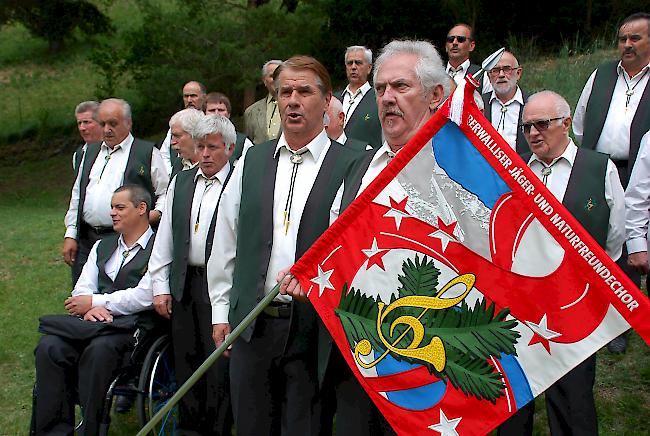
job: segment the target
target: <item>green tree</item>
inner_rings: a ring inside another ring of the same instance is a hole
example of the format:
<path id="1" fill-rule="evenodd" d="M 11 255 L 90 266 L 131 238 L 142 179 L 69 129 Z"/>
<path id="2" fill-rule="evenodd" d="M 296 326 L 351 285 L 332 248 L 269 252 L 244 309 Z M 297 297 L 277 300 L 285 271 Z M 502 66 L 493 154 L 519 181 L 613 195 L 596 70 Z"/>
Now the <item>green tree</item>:
<path id="1" fill-rule="evenodd" d="M 92 35 L 109 32 L 112 28 L 109 18 L 99 10 L 97 6 L 89 1 L 79 0 L 7 0 L 0 13 L 0 24 L 11 22 L 18 22 L 25 26 L 33 35 L 48 41 L 50 53 L 57 53 L 62 49 L 66 40 L 72 37 L 76 28 L 86 35 Z"/>

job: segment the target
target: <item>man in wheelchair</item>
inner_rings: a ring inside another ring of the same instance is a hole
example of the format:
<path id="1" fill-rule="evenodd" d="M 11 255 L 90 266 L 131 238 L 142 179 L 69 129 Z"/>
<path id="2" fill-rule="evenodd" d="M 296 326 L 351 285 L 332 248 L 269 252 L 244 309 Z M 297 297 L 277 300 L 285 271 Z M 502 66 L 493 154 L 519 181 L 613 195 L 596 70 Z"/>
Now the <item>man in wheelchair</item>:
<path id="1" fill-rule="evenodd" d="M 70 297 L 63 303 L 69 315 L 49 315 L 41 317 L 39 329 L 43 334 L 35 350 L 36 382 L 36 400 L 33 410 L 35 435 L 72 435 L 75 427 L 74 407 L 77 399 L 81 407 L 83 421 L 77 433 L 81 435 L 94 435 L 98 433 L 104 395 L 117 371 L 123 366 L 135 342 L 133 332 L 145 322 L 153 323 L 151 279 L 146 269 L 153 245 L 154 233 L 149 225 L 148 213 L 151 206 L 151 195 L 138 185 L 126 185 L 117 189 L 112 196 L 110 213 L 116 235 L 102 239 L 95 244 Z"/>

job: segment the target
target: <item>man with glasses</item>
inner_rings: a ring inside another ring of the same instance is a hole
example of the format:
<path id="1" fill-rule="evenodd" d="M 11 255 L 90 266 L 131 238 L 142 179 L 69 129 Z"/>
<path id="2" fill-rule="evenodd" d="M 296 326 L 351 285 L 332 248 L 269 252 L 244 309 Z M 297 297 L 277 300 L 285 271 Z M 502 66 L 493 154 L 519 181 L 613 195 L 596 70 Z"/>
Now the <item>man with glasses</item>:
<path id="1" fill-rule="evenodd" d="M 372 51 L 363 46 L 350 46 L 346 50 L 344 59 L 348 84 L 344 90 L 335 93 L 334 96 L 342 102 L 344 117 L 344 129 L 346 137 L 353 138 L 371 145 L 374 148 L 379 148 L 382 142 L 381 129 L 374 90 L 367 80 L 372 69 Z"/>
<path id="2" fill-rule="evenodd" d="M 615 261 L 620 257 L 625 229 L 624 195 L 616 167 L 607 155 L 583 148 L 578 148 L 569 137 L 569 129 L 571 125 L 570 107 L 564 98 L 552 91 L 543 91 L 529 97 L 523 109 L 522 129 L 532 153 L 527 159 L 529 167 L 539 177 L 549 190 L 569 211 Z M 548 389 L 545 394 L 549 426 L 552 435 L 598 435 L 598 424 L 593 394 L 596 363 L 594 354 L 564 376 Z M 500 427 L 498 435 L 531 435 L 535 402 L 531 401 Z"/>
<path id="3" fill-rule="evenodd" d="M 274 85 L 273 76 L 275 69 L 283 62 L 279 60 L 270 60 L 263 65 L 261 72 L 263 84 L 268 92 L 266 96 L 247 107 L 244 113 L 244 132 L 248 138 L 250 138 L 254 144 L 259 144 L 277 138 L 280 134 L 280 126 L 281 124 Z"/>
<path id="4" fill-rule="evenodd" d="M 518 154 L 527 153 L 529 149 L 522 131 L 518 127 L 521 122 L 522 109 L 527 99 L 527 94 L 522 91 L 518 85 L 522 72 L 522 68 L 513 54 L 505 51 L 496 66 L 487 73 L 493 89 L 491 93 L 486 93 L 482 95 L 484 106 L 484 113 L 487 118 L 501 135 Z"/>
<path id="5" fill-rule="evenodd" d="M 470 25 L 463 23 L 459 23 L 450 29 L 447 35 L 445 46 L 448 57 L 446 71 L 455 82 L 457 84 L 461 84 L 467 73 L 474 74 L 480 69 L 479 65 L 471 63 L 470 58 L 470 54 L 475 48 L 474 30 Z M 479 94 L 483 91 L 478 88 Z M 487 87 L 484 92 L 488 91 Z"/>
<path id="6" fill-rule="evenodd" d="M 576 141 L 583 147 L 609 154 L 617 167 L 622 184 L 626 188 L 637 156 L 642 136 L 650 129 L 650 88 L 648 84 L 650 76 L 650 13 L 636 13 L 624 19 L 618 31 L 618 43 L 619 59 L 602 64 L 591 75 L 585 85 L 575 110 L 573 126 Z M 634 269 L 640 265 L 638 256 L 630 255 L 625 250 L 618 264 L 633 281 L 636 285 L 640 287 L 640 274 Z M 608 346 L 609 352 L 620 353 L 625 352 L 627 343 L 625 333 L 611 342 Z"/>

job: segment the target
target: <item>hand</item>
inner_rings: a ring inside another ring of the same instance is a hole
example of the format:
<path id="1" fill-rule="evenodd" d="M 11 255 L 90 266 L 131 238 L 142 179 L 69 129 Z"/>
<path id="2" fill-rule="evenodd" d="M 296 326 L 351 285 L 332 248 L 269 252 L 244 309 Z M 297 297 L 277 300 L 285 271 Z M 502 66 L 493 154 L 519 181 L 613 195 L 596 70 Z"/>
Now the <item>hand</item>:
<path id="1" fill-rule="evenodd" d="M 213 330 L 212 337 L 215 344 L 217 348 L 224 342 L 226 338 L 231 332 L 230 325 L 227 323 L 220 323 L 218 324 L 213 324 Z M 232 344 L 222 355 L 226 357 L 229 357 Z"/>
<path id="2" fill-rule="evenodd" d="M 97 306 L 87 311 L 83 318 L 83 319 L 87 321 L 100 322 L 112 322 L 113 318 L 112 314 L 103 306 Z"/>
<path id="3" fill-rule="evenodd" d="M 636 271 L 643 275 L 648 274 L 649 270 L 648 255 L 647 251 L 639 252 L 628 254 L 627 262 L 629 266 L 633 267 Z"/>
<path id="4" fill-rule="evenodd" d="M 92 296 L 88 295 L 83 295 L 81 296 L 75 296 L 67 298 L 64 303 L 65 308 L 70 315 L 80 316 L 84 316 L 92 307 Z"/>
<path id="5" fill-rule="evenodd" d="M 281 283 L 280 290 L 280 294 L 289 295 L 296 300 L 304 302 L 308 301 L 308 297 L 302 288 L 299 281 L 289 272 L 290 268 L 286 268 L 279 272 L 276 279 L 278 283 Z"/>
<path id="6" fill-rule="evenodd" d="M 64 260 L 67 265 L 72 266 L 75 260 L 78 249 L 78 245 L 77 241 L 73 238 L 64 238 L 64 242 L 62 252 Z"/>
<path id="7" fill-rule="evenodd" d="M 171 295 L 167 294 L 162 294 L 153 297 L 153 305 L 156 312 L 160 315 L 169 320 L 172 312 L 172 302 Z"/>
<path id="8" fill-rule="evenodd" d="M 155 225 L 160 221 L 161 215 L 162 215 L 160 211 L 154 209 L 149 212 L 149 222 L 151 225 Z"/>

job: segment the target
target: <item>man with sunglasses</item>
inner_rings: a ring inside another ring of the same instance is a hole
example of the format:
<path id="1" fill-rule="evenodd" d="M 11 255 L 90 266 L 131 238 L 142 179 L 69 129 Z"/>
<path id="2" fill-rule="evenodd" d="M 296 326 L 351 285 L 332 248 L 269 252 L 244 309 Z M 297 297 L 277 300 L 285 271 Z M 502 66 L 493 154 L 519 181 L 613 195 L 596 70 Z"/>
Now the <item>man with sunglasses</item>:
<path id="1" fill-rule="evenodd" d="M 622 184 L 626 189 L 639 149 L 641 138 L 650 128 L 650 88 L 648 84 L 650 77 L 650 13 L 635 13 L 625 18 L 618 31 L 618 48 L 620 59 L 602 64 L 591 75 L 585 85 L 575 110 L 573 126 L 576 141 L 583 147 L 609 154 L 617 167 Z M 619 265 L 633 281 L 636 285 L 640 287 L 640 275 L 635 269 L 637 260 L 635 256 L 628 257 L 625 249 Z M 612 341 L 608 346 L 609 352 L 622 353 L 626 350 L 627 341 L 625 334 Z"/>
<path id="2" fill-rule="evenodd" d="M 523 109 L 522 129 L 532 153 L 524 157 L 532 171 L 539 177 L 549 190 L 569 211 L 614 260 L 620 257 L 625 231 L 625 216 L 624 195 L 616 167 L 607 155 L 583 148 L 578 148 L 569 137 L 569 129 L 571 125 L 570 107 L 564 98 L 552 91 L 542 91 L 529 97 Z M 552 435 L 598 435 L 598 424 L 593 394 L 596 363 L 594 354 L 569 372 L 548 389 L 545 394 L 549 426 Z M 498 435 L 531 435 L 535 405 L 532 400 L 499 428 Z"/>
<path id="3" fill-rule="evenodd" d="M 505 51 L 496 66 L 487 72 L 493 89 L 491 93 L 486 93 L 482 95 L 484 106 L 484 113 L 487 118 L 501 135 L 518 154 L 527 153 L 529 149 L 522 130 L 518 128 L 521 121 L 522 109 L 527 100 L 527 94 L 522 91 L 518 85 L 522 72 L 522 68 L 513 54 Z"/>
<path id="4" fill-rule="evenodd" d="M 480 69 L 479 65 L 471 63 L 470 58 L 470 54 L 475 48 L 474 30 L 470 25 L 463 23 L 458 23 L 451 28 L 447 34 L 445 46 L 448 57 L 446 71 L 455 82 L 456 84 L 460 84 L 467 74 L 467 73 L 474 74 Z M 490 91 L 489 84 L 484 83 L 478 88 L 479 93 Z"/>
<path id="5" fill-rule="evenodd" d="M 344 90 L 334 93 L 334 96 L 342 102 L 344 117 L 344 130 L 346 137 L 356 139 L 370 145 L 374 148 L 379 148 L 382 142 L 381 129 L 374 90 L 367 80 L 372 69 L 372 51 L 364 46 L 351 46 L 346 49 L 345 56 L 345 65 L 348 84 Z"/>

